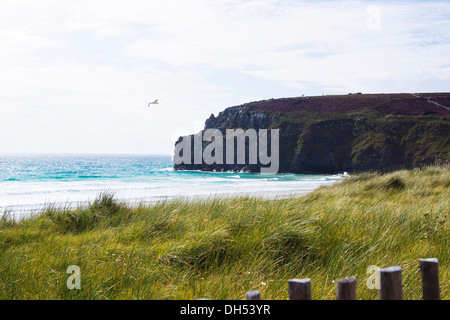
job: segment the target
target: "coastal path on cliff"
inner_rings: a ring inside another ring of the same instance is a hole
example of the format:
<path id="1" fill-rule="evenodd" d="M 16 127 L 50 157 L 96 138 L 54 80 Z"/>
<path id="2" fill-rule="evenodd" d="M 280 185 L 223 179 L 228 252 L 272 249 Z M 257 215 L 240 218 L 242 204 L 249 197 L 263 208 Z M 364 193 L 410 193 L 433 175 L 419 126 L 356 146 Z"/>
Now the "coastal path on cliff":
<path id="1" fill-rule="evenodd" d="M 426 99 L 426 101 L 440 107 L 444 108 L 449 111 L 450 111 L 450 107 L 445 106 L 437 102 L 432 100 L 429 98 L 427 98 L 423 97 L 416 93 L 415 93 L 411 95 L 415 96 L 414 97 Z"/>

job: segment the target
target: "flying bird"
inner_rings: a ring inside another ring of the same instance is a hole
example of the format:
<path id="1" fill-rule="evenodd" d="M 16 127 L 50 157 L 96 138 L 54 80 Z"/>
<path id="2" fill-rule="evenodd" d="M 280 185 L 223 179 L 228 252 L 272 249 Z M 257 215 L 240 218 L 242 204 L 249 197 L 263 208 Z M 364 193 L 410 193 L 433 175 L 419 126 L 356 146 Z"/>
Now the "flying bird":
<path id="1" fill-rule="evenodd" d="M 148 107 L 152 104 L 159 104 L 158 99 L 157 99 L 154 101 L 149 103 L 148 106 Z"/>

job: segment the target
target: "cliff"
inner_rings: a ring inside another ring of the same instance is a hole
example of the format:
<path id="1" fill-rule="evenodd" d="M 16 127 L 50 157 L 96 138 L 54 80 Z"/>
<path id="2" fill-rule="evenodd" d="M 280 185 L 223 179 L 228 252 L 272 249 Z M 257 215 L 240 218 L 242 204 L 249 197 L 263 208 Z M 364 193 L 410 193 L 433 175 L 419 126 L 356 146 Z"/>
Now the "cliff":
<path id="1" fill-rule="evenodd" d="M 439 162 L 450 161 L 450 99 L 450 93 L 424 93 L 422 94 L 354 94 L 335 96 L 302 97 L 264 100 L 227 108 L 217 116 L 212 115 L 205 123 L 205 129 L 218 129 L 225 134 L 225 129 L 279 129 L 279 173 L 323 174 L 375 170 L 388 171 L 400 168 L 411 168 Z M 243 164 L 206 164 L 203 160 L 202 164 L 175 164 L 174 170 L 238 171 L 243 170 L 259 173 L 259 165 Z M 203 142 L 202 146 L 203 150 L 210 142 Z M 181 136 L 175 145 L 183 141 Z"/>

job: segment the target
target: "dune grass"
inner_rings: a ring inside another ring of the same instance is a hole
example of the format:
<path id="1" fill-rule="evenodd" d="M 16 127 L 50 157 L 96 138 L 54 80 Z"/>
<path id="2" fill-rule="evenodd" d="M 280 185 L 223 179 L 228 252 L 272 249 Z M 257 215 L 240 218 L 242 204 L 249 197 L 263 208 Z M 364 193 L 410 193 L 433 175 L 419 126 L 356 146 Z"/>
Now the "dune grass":
<path id="1" fill-rule="evenodd" d="M 180 199 L 133 207 L 115 200 L 111 194 L 101 194 L 98 199 L 88 206 L 74 209 L 50 207 L 37 216 L 19 221 L 6 218 L 0 219 L 0 299 L 244 299 L 246 291 L 259 290 L 264 299 L 287 299 L 287 280 L 293 278 L 312 278 L 312 299 L 335 299 L 336 280 L 349 276 L 357 276 L 357 299 L 378 299 L 378 290 L 367 288 L 367 268 L 372 265 L 383 267 L 399 265 L 403 268 L 404 299 L 421 299 L 421 287 L 419 259 L 432 257 L 439 258 L 440 268 L 441 295 L 443 299 L 450 299 L 450 235 L 448 222 L 450 213 L 450 170 L 448 166 L 394 172 L 387 174 L 368 173 L 352 176 L 331 186 L 321 187 L 306 196 L 274 200 L 251 197 L 219 198 L 190 200 Z M 69 276 L 66 272 L 69 265 L 78 265 L 81 271 L 81 290 L 69 290 L 65 284 Z"/>

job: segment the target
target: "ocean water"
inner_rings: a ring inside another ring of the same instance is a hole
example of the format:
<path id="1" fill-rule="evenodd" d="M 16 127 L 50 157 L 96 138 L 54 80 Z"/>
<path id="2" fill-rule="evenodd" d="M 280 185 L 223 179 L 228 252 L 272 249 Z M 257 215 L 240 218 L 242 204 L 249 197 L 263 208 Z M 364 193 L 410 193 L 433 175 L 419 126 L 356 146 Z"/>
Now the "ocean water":
<path id="1" fill-rule="evenodd" d="M 244 173 L 224 173 L 189 171 L 172 171 L 173 164 L 171 156 L 142 155 L 20 155 L 0 155 L 0 214 L 7 212 L 14 216 L 23 216 L 44 209 L 50 205 L 65 206 L 75 206 L 85 204 L 95 199 L 100 192 L 113 192 L 116 198 L 137 204 L 179 197 L 201 197 L 231 195 L 256 195 L 266 197 L 279 197 L 307 193 L 322 185 L 329 184 L 341 179 L 343 175 L 300 175 L 288 174 L 268 175 Z"/>

